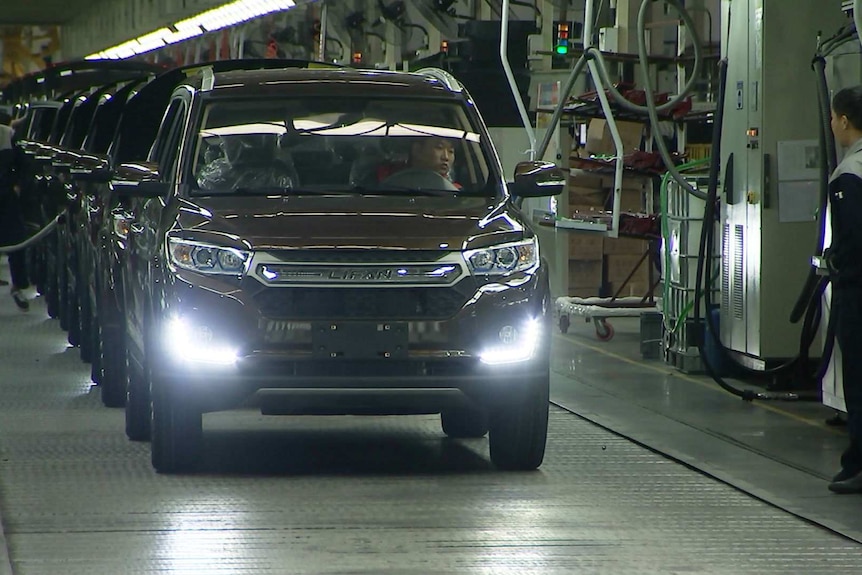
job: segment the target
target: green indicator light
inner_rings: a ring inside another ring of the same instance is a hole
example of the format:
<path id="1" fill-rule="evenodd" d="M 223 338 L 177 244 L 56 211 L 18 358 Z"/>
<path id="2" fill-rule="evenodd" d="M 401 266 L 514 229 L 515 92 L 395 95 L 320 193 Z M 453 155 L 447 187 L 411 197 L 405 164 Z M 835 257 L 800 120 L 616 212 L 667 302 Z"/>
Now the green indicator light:
<path id="1" fill-rule="evenodd" d="M 564 55 L 568 53 L 568 46 L 563 44 L 559 45 L 558 44 L 555 48 L 556 53 L 562 55 Z"/>

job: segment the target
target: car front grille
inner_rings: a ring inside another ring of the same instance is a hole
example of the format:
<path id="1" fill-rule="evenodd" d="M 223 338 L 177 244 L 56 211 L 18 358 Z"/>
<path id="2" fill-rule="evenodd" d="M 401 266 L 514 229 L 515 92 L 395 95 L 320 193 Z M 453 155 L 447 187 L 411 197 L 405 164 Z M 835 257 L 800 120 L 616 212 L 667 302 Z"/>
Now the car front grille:
<path id="1" fill-rule="evenodd" d="M 424 250 L 336 249 L 320 249 L 314 250 L 305 249 L 301 250 L 290 250 L 274 251 L 270 253 L 275 260 L 293 263 L 338 264 L 360 265 L 364 264 L 409 263 L 430 263 L 435 262 L 446 256 L 449 252 Z"/>
<path id="2" fill-rule="evenodd" d="M 470 281 L 463 281 L 451 287 L 413 287 L 409 288 L 363 287 L 322 288 L 316 287 L 269 287 L 261 290 L 253 297 L 264 317 L 283 319 L 335 321 L 339 320 L 441 320 L 453 317 L 466 303 L 473 291 L 466 288 Z"/>

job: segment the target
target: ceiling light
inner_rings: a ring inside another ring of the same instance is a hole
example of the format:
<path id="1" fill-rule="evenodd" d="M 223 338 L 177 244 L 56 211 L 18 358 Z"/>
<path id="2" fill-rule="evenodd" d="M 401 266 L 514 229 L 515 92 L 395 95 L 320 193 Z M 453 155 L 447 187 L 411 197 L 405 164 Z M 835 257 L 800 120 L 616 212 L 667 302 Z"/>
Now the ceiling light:
<path id="1" fill-rule="evenodd" d="M 185 40 L 205 33 L 222 29 L 270 13 L 289 9 L 295 6 L 295 0 L 236 0 L 177 22 L 169 27 L 162 28 L 139 37 L 90 55 L 85 59 L 120 59 L 127 58 Z"/>

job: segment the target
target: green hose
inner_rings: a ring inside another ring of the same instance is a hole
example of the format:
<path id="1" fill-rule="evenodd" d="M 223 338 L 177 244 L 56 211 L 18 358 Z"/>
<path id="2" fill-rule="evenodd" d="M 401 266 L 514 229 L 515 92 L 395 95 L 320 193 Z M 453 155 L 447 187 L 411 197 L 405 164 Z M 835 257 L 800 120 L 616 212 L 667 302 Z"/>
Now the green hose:
<path id="1" fill-rule="evenodd" d="M 666 273 L 670 266 L 670 254 L 667 248 L 670 235 L 668 220 L 668 206 L 667 187 L 674 175 L 667 171 L 662 178 L 660 189 L 660 214 L 662 237 L 665 246 L 664 257 L 663 300 L 663 309 L 668 304 L 669 300 L 670 285 Z M 665 329 L 672 334 L 677 332 L 688 314 L 693 309 L 694 299 L 687 302 L 673 326 L 665 325 Z M 678 172 L 684 172 L 705 166 L 711 162 L 711 157 L 686 163 L 677 167 Z M 716 278 L 713 274 L 709 289 Z M 667 315 L 663 314 L 666 322 Z"/>

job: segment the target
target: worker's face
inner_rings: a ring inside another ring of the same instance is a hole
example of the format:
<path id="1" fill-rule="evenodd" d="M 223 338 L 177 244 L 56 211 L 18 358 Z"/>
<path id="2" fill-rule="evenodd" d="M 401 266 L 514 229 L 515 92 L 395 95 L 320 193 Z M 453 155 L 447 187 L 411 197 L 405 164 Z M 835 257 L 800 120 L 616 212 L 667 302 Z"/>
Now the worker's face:
<path id="1" fill-rule="evenodd" d="M 447 178 L 454 163 L 455 153 L 453 144 L 445 139 L 439 138 L 426 138 L 413 145 L 412 156 L 412 167 L 431 170 L 436 172 Z"/>
<path id="2" fill-rule="evenodd" d="M 853 142 L 849 141 L 852 137 L 849 120 L 848 120 L 847 116 L 838 114 L 833 110 L 831 114 L 831 125 L 832 131 L 835 136 L 837 142 L 844 147 L 850 146 Z"/>

